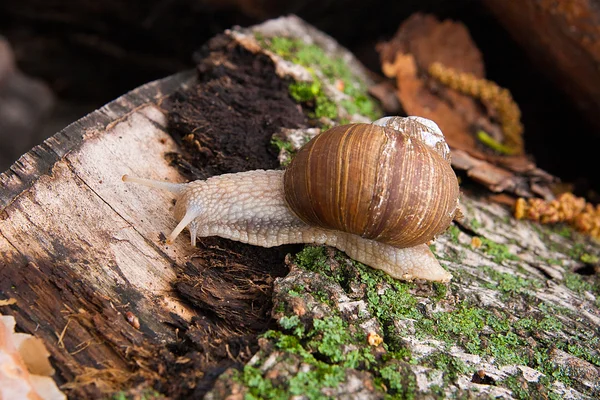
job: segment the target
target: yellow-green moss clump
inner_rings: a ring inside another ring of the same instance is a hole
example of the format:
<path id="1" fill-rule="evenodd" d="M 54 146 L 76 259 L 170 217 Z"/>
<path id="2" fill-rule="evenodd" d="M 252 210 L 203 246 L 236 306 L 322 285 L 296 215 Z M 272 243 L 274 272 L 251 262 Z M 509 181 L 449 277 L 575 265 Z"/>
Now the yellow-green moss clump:
<path id="1" fill-rule="evenodd" d="M 326 118 L 340 124 L 347 123 L 346 119 L 339 116 L 338 107 L 334 101 L 328 97 L 323 87 L 327 84 L 349 98 L 339 101 L 340 106 L 344 108 L 348 116 L 358 114 L 374 120 L 381 116 L 381 110 L 375 101 L 368 95 L 366 84 L 353 74 L 345 61 L 339 58 L 329 57 L 318 45 L 308 44 L 298 39 L 282 37 L 276 37 L 268 38 L 257 34 L 257 39 L 262 47 L 278 55 L 284 59 L 306 68 L 313 78 L 312 82 L 292 82 L 289 87 L 290 94 L 296 101 L 312 108 L 311 116 L 317 119 Z"/>

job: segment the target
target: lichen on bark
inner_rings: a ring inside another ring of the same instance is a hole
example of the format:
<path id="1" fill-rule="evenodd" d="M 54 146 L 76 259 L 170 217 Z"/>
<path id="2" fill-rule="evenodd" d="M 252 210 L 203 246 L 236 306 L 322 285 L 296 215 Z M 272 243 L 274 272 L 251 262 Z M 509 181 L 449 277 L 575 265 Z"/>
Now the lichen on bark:
<path id="1" fill-rule="evenodd" d="M 431 249 L 455 278 L 448 284 L 397 281 L 380 272 L 349 259 L 346 255 L 331 248 L 310 246 L 287 260 L 291 272 L 275 281 L 273 314 L 277 327 L 265 333 L 259 341 L 260 349 L 242 370 L 230 369 L 219 378 L 208 398 L 217 399 L 233 395 L 249 398 L 287 398 L 292 394 L 302 398 L 475 397 L 520 398 L 592 398 L 600 395 L 600 283 L 591 266 L 584 262 L 597 256 L 600 251 L 598 244 L 564 226 L 552 228 L 514 219 L 509 209 L 473 195 L 464 194 L 461 200 L 464 219 L 431 244 Z M 295 26 L 290 32 L 301 30 L 309 37 L 316 32 L 311 28 Z M 325 54 L 339 54 L 339 47 L 325 46 Z M 274 21 L 268 31 L 282 35 L 285 30 L 273 28 Z M 283 60 L 288 71 L 293 70 L 289 60 Z M 323 43 L 321 34 L 318 38 L 310 43 Z M 244 42 L 242 32 L 237 39 Z"/>

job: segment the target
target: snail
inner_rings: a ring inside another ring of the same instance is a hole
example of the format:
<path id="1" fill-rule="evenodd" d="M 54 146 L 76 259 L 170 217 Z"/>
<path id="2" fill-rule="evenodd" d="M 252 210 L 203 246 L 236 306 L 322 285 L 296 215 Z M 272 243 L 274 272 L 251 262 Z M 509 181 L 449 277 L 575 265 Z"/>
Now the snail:
<path id="1" fill-rule="evenodd" d="M 218 236 L 264 247 L 295 243 L 325 244 L 343 251 L 351 258 L 403 280 L 423 279 L 446 282 L 453 277 L 439 263 L 426 243 L 447 229 L 458 210 L 459 188 L 456 176 L 450 165 L 450 151 L 438 126 L 432 121 L 419 117 L 386 117 L 369 124 L 353 124 L 334 127 L 319 134 L 299 150 L 286 170 L 257 170 L 217 176 L 188 183 L 177 184 L 123 176 L 123 180 L 170 191 L 176 195 L 175 215 L 179 222 L 166 241 L 171 244 L 184 228 L 189 228 L 193 247 L 197 237 Z"/>

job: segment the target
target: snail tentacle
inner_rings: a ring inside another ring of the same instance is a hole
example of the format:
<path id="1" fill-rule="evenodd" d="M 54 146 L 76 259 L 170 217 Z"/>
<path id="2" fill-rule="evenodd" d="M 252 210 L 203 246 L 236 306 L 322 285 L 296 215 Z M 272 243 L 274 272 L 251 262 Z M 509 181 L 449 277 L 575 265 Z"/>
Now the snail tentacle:
<path id="1" fill-rule="evenodd" d="M 128 175 L 122 175 L 122 181 L 127 182 L 131 182 L 139 184 L 146 186 L 168 191 L 177 194 L 181 193 L 185 188 L 189 184 L 185 183 L 176 183 L 166 182 L 143 178 L 135 177 Z"/>

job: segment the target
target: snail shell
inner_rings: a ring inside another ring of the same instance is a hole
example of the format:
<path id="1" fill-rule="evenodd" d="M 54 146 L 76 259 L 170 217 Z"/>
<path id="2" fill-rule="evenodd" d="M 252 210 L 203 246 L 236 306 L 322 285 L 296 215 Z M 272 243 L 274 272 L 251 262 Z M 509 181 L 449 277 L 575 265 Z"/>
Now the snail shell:
<path id="1" fill-rule="evenodd" d="M 425 243 L 444 231 L 448 227 L 457 211 L 459 194 L 458 182 L 449 162 L 449 150 L 437 125 L 431 121 L 416 117 L 403 118 L 395 117 L 379 120 L 372 124 L 356 124 L 334 127 L 320 134 L 299 151 L 286 171 L 284 177 L 285 200 L 292 211 L 304 222 L 324 228 L 343 231 L 401 248 Z"/>

